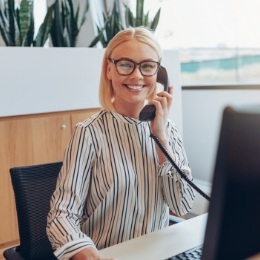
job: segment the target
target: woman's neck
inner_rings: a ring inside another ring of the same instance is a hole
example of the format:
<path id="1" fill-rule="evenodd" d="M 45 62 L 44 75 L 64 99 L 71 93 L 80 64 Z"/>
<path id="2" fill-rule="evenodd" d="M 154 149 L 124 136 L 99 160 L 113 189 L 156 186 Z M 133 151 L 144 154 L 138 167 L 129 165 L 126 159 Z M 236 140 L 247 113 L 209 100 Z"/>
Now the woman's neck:
<path id="1" fill-rule="evenodd" d="M 116 101 L 114 104 L 114 108 L 116 112 L 124 116 L 137 119 L 139 118 L 139 114 L 142 108 L 142 107 L 137 106 L 133 105 L 129 106 L 126 105 L 122 107 L 123 106 L 117 106 Z"/>

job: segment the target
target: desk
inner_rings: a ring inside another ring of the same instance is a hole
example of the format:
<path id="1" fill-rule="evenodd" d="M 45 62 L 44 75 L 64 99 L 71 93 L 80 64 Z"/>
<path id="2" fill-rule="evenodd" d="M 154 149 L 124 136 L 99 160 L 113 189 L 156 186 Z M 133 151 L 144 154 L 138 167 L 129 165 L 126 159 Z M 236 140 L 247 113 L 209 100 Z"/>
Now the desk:
<path id="1" fill-rule="evenodd" d="M 162 260 L 196 246 L 203 243 L 204 234 L 206 225 L 207 217 L 207 213 L 199 216 L 186 220 L 163 229 L 128 241 L 119 244 L 100 250 L 101 255 L 105 257 L 113 257 L 119 260 Z"/>

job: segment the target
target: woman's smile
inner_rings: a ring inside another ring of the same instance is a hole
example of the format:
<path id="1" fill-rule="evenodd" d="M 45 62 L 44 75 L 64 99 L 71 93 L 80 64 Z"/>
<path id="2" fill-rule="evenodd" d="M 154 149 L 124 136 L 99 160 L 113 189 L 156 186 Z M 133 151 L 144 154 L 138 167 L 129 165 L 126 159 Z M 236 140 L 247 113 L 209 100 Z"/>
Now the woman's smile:
<path id="1" fill-rule="evenodd" d="M 141 91 L 143 89 L 144 85 L 131 85 L 123 84 L 123 86 L 127 87 L 129 89 L 136 91 Z"/>

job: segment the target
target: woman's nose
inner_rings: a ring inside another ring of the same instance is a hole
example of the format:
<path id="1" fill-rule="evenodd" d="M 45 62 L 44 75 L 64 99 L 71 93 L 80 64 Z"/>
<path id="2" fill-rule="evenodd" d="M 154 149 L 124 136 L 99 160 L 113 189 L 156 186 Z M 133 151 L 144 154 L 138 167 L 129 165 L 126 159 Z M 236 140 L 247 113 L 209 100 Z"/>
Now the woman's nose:
<path id="1" fill-rule="evenodd" d="M 131 74 L 131 76 L 135 77 L 142 78 L 143 76 L 140 70 L 140 66 L 139 68 L 140 65 L 136 65 L 136 66 Z"/>

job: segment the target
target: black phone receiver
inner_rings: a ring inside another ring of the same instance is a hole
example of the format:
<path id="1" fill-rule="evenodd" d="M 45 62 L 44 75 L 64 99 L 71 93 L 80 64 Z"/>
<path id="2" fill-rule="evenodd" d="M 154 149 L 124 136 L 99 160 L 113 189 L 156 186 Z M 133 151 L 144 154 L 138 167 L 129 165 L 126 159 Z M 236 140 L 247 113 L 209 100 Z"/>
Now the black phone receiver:
<path id="1" fill-rule="evenodd" d="M 139 120 L 142 121 L 150 121 L 154 119 L 155 115 L 155 110 L 156 110 L 154 105 L 146 105 L 141 111 L 139 115 Z M 157 74 L 157 79 L 156 81 L 164 86 L 164 91 L 168 91 L 169 85 L 169 80 L 168 75 L 166 69 L 162 66 L 160 64 Z"/>

